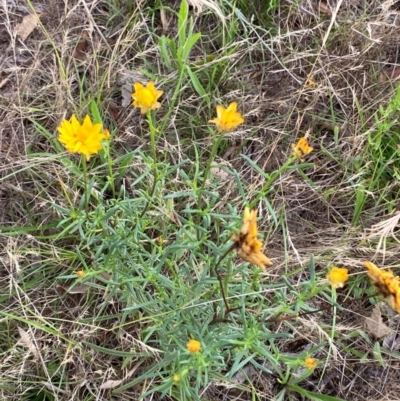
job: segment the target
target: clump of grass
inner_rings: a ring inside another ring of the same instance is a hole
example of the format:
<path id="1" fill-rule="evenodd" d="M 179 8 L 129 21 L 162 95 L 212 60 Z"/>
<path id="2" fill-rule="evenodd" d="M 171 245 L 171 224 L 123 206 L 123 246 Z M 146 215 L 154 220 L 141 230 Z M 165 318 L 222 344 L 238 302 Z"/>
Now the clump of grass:
<path id="1" fill-rule="evenodd" d="M 2 373 L 1 396 L 39 399 L 92 399 L 110 395 L 116 399 L 157 397 L 174 400 L 211 399 L 230 386 L 229 397 L 239 390 L 242 398 L 342 400 L 345 395 L 336 388 L 330 388 L 324 380 L 345 369 L 340 356 L 384 363 L 388 351 L 377 341 L 373 342 L 354 319 L 347 325 L 338 320 L 358 302 L 365 306 L 377 299 L 364 274 L 354 277 L 363 260 L 370 258 L 370 248 L 354 248 L 360 214 L 369 212 L 364 192 L 358 192 L 355 213 L 349 218 L 349 192 L 354 211 L 354 177 L 347 179 L 357 168 L 357 159 L 341 157 L 337 148 L 347 141 L 338 126 L 347 120 L 337 108 L 335 91 L 324 118 L 302 109 L 306 96 L 314 96 L 326 71 L 305 74 L 304 86 L 298 69 L 318 66 L 313 56 L 294 47 L 296 33 L 288 32 L 270 41 L 270 27 L 256 26 L 251 14 L 258 10 L 257 21 L 272 21 L 277 2 L 231 5 L 203 2 L 209 11 L 202 15 L 193 14 L 185 0 L 176 8 L 146 3 L 142 9 L 111 3 L 94 10 L 88 21 L 97 29 L 96 21 L 106 21 L 119 35 L 114 48 L 104 50 L 93 40 L 87 66 L 67 57 L 69 41 L 62 52 L 54 45 L 61 81 L 55 88 L 57 100 L 50 111 L 32 99 L 29 107 L 20 108 L 36 138 L 3 180 L 30 186 L 19 193 L 9 211 L 19 210 L 0 228 L 4 239 L 8 289 L 0 298 L 4 306 L 0 342 L 6 350 Z M 361 165 L 363 185 L 371 193 L 382 191 L 396 174 L 395 141 L 386 136 L 387 129 L 397 130 L 394 114 L 399 102 L 395 99 L 377 113 L 376 126 L 369 131 L 366 163 Z M 132 102 L 136 109 L 118 110 L 114 102 L 120 100 L 113 87 L 123 64 L 135 70 Z M 373 277 L 390 306 L 397 308 L 398 277 L 382 272 Z M 262 88 L 275 86 L 272 75 L 279 76 L 284 71 L 286 77 L 277 81 L 287 92 L 266 101 Z M 291 13 L 303 13 L 304 5 L 277 8 L 289 21 Z M 89 114 L 92 123 L 75 124 L 70 115 L 76 114 L 80 122 Z M 376 205 L 389 206 L 388 196 L 382 195 Z M 331 27 L 318 43 L 327 44 Z M 68 105 L 59 95 L 67 87 Z M 63 137 L 52 135 L 58 125 Z M 79 140 L 71 143 L 70 129 Z M 397 254 L 388 246 L 386 257 Z M 161 29 L 156 23 L 163 11 Z M 294 89 L 285 84 L 289 75 Z M 51 104 L 41 92 L 40 99 Z M 370 170 L 371 159 L 377 166 Z M 218 10 L 217 20 L 211 13 Z"/>

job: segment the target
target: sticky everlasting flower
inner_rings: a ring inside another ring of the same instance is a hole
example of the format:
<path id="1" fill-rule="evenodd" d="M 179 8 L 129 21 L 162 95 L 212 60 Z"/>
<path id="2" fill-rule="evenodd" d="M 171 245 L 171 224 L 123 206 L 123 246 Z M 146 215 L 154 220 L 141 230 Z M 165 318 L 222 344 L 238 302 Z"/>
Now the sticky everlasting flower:
<path id="1" fill-rule="evenodd" d="M 372 283 L 376 288 L 380 295 L 384 296 L 388 304 L 395 310 L 400 314 L 400 278 L 393 275 L 393 272 L 390 270 L 382 270 L 372 263 L 368 261 L 363 261 L 364 264 L 368 271 L 367 273 L 370 278 Z"/>
<path id="2" fill-rule="evenodd" d="M 85 272 L 83 270 L 79 270 L 75 272 L 78 278 L 84 278 L 85 276 Z"/>
<path id="3" fill-rule="evenodd" d="M 342 288 L 344 287 L 344 283 L 348 280 L 348 269 L 345 268 L 333 267 L 329 273 L 327 274 L 327 278 L 332 287 L 338 289 L 338 288 Z"/>
<path id="4" fill-rule="evenodd" d="M 180 376 L 178 374 L 174 374 L 173 377 L 173 381 L 175 382 L 179 382 L 180 380 Z"/>
<path id="5" fill-rule="evenodd" d="M 218 131 L 223 132 L 229 132 L 235 130 L 238 126 L 244 122 L 244 120 L 239 112 L 237 112 L 237 102 L 232 102 L 226 109 L 218 104 L 216 107 L 217 113 L 217 117 L 208 122 L 216 124 Z"/>
<path id="6" fill-rule="evenodd" d="M 201 344 L 199 341 L 192 339 L 190 339 L 187 344 L 187 348 L 190 353 L 197 353 L 199 352 L 201 348 Z"/>
<path id="7" fill-rule="evenodd" d="M 78 120 L 74 114 L 69 121 L 64 119 L 59 127 L 57 128 L 60 134 L 58 138 L 60 142 L 64 145 L 69 152 L 83 154 L 89 161 L 91 154 L 97 154 L 102 148 L 102 140 L 107 137 L 102 128 L 102 124 L 93 124 L 91 120 L 90 116 L 86 115 L 82 125 Z"/>
<path id="8" fill-rule="evenodd" d="M 304 157 L 313 151 L 314 148 L 310 146 L 309 145 L 307 138 L 303 137 L 302 138 L 301 137 L 297 143 L 298 144 L 291 144 L 293 152 L 291 153 L 301 161 L 304 162 L 305 158 Z"/>
<path id="9" fill-rule="evenodd" d="M 256 219 L 257 215 L 256 209 L 251 211 L 247 206 L 244 211 L 243 220 L 243 224 L 239 233 L 233 234 L 231 238 L 235 243 L 235 248 L 240 258 L 246 261 L 256 265 L 262 269 L 265 269 L 265 266 L 269 266 L 273 264 L 268 257 L 262 253 L 262 249 L 263 243 L 257 238 L 258 234 L 258 231 Z"/>
<path id="10" fill-rule="evenodd" d="M 135 92 L 132 94 L 133 102 L 133 106 L 141 109 L 141 113 L 144 114 L 149 111 L 157 109 L 162 105 L 158 102 L 158 98 L 165 92 L 155 89 L 154 82 L 150 81 L 145 88 L 141 83 L 134 83 L 134 88 Z"/>
<path id="11" fill-rule="evenodd" d="M 316 359 L 309 357 L 308 356 L 305 360 L 304 365 L 307 369 L 315 369 L 316 365 L 317 367 L 318 361 Z"/>

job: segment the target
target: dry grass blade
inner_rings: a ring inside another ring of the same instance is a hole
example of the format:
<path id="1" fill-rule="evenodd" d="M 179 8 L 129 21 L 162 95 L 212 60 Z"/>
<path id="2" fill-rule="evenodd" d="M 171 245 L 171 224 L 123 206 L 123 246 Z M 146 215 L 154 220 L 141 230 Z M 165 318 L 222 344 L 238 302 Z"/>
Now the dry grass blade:
<path id="1" fill-rule="evenodd" d="M 400 210 L 394 216 L 388 219 L 374 225 L 369 229 L 369 234 L 366 239 L 369 240 L 379 237 L 379 241 L 376 250 L 377 253 L 381 248 L 383 243 L 383 254 L 385 254 L 386 246 L 386 239 L 389 237 L 393 238 L 396 242 L 400 243 L 400 241 L 395 234 L 395 230 L 398 225 L 400 218 Z"/>
<path id="2" fill-rule="evenodd" d="M 39 359 L 39 354 L 36 345 L 35 345 L 31 334 L 27 332 L 23 329 L 20 327 L 18 327 L 18 331 L 20 336 L 20 341 L 19 339 L 18 344 L 20 344 L 28 348 L 36 360 Z"/>
<path id="3" fill-rule="evenodd" d="M 376 305 L 373 310 L 370 317 L 365 317 L 365 322 L 366 326 L 371 333 L 376 337 L 378 338 L 386 336 L 392 331 L 388 326 L 383 323 L 381 312 L 379 305 Z"/>
<path id="4" fill-rule="evenodd" d="M 188 4 L 194 7 L 199 12 L 203 11 L 203 7 L 206 7 L 212 9 L 221 20 L 221 21 L 225 26 L 226 22 L 226 17 L 225 17 L 217 3 L 217 2 L 210 0 L 188 0 Z"/>
<path id="5" fill-rule="evenodd" d="M 105 389 L 112 389 L 117 387 L 131 377 L 137 370 L 142 364 L 144 362 L 139 362 L 130 370 L 126 373 L 123 379 L 117 380 L 108 380 L 101 385 L 100 389 L 104 390 Z"/>

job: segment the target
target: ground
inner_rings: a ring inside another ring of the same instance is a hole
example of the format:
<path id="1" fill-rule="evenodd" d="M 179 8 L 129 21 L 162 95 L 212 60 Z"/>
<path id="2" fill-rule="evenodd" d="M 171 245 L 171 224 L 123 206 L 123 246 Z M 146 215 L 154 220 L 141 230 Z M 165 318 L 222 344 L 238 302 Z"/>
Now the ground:
<path id="1" fill-rule="evenodd" d="M 0 30 L 0 296 L 0 399 L 5 400 L 322 400 L 400 400 L 398 318 L 395 295 L 380 296 L 370 282 L 363 261 L 369 261 L 398 275 L 400 147 L 398 76 L 400 2 L 349 0 L 327 1 L 238 1 L 197 0 L 177 1 L 12 1 L 3 1 Z M 58 140 L 60 123 L 74 113 L 81 122 L 86 114 L 112 134 L 103 144 L 104 149 L 87 160 L 67 151 Z M 257 210 L 259 238 L 272 265 L 264 270 L 245 261 L 232 248 L 232 235 L 240 230 L 244 206 Z M 133 84 L 151 82 L 162 92 L 159 108 L 143 115 L 132 103 Z M 215 119 L 217 105 L 227 106 L 235 101 L 245 122 L 229 132 L 218 132 L 210 120 Z M 333 265 L 349 269 L 350 278 L 342 288 L 333 289 L 325 277 Z M 314 150 L 299 161 L 292 154 L 292 145 L 305 136 Z M 190 338 L 200 342 L 200 351 L 192 352 L 185 347 Z M 315 358 L 317 366 L 307 370 L 305 358 Z"/>

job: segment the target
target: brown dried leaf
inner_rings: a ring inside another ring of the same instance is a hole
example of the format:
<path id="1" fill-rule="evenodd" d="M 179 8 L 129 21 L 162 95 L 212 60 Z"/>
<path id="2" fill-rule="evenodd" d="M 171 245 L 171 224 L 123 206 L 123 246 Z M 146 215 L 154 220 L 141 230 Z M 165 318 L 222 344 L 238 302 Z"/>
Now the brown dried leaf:
<path id="1" fill-rule="evenodd" d="M 125 83 L 121 88 L 122 101 L 121 104 L 122 107 L 126 107 L 130 105 L 133 101 L 132 96 L 132 84 L 128 83 Z"/>
<path id="2" fill-rule="evenodd" d="M 112 279 L 112 275 L 106 272 L 102 272 L 98 275 L 101 277 L 106 280 L 110 280 Z"/>
<path id="3" fill-rule="evenodd" d="M 20 341 L 19 339 L 18 343 L 28 348 L 30 352 L 31 352 L 35 359 L 38 359 L 39 357 L 38 351 L 36 347 L 30 334 L 23 329 L 19 327 L 18 326 L 18 330 L 20 337 Z"/>
<path id="4" fill-rule="evenodd" d="M 371 333 L 376 337 L 379 338 L 387 335 L 392 331 L 389 327 L 384 324 L 382 320 L 381 311 L 379 305 L 376 305 L 372 312 L 370 317 L 365 319 L 366 326 Z"/>
<path id="5" fill-rule="evenodd" d="M 24 42 L 27 38 L 33 31 L 37 25 L 40 17 L 40 15 L 36 14 L 31 14 L 24 17 L 21 23 L 16 26 L 15 31 L 16 35 L 20 37 L 21 38 Z"/>
<path id="6" fill-rule="evenodd" d="M 84 284 L 78 284 L 73 287 L 73 288 L 66 290 L 69 294 L 86 294 L 89 290 L 89 286 Z"/>
<path id="7" fill-rule="evenodd" d="M 86 38 L 90 35 L 87 31 L 83 31 L 81 35 L 81 39 L 80 40 L 77 44 L 74 50 L 73 54 L 74 58 L 81 61 L 85 61 L 88 55 L 87 54 L 88 42 Z"/>
<path id="8" fill-rule="evenodd" d="M 394 80 L 400 76 L 400 66 L 385 70 L 380 74 L 379 82 L 382 83 L 388 80 Z"/>
<path id="9" fill-rule="evenodd" d="M 160 16 L 162 28 L 163 33 L 165 33 L 168 29 L 169 24 L 170 20 L 167 16 L 167 13 L 165 9 L 161 9 L 160 12 Z"/>
<path id="10" fill-rule="evenodd" d="M 119 380 L 108 380 L 101 385 L 100 388 L 101 390 L 106 389 L 112 389 L 117 387 L 125 380 L 123 379 Z"/>

